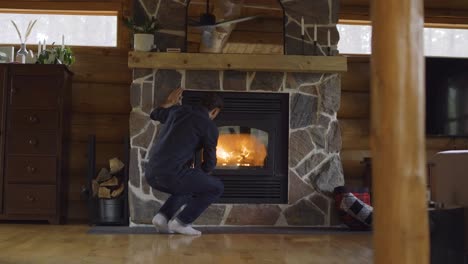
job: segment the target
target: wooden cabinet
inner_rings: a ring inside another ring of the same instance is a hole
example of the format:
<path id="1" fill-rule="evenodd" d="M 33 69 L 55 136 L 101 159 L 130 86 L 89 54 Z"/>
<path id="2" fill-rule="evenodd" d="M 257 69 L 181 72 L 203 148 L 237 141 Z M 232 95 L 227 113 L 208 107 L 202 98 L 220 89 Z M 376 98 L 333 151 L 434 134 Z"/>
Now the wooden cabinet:
<path id="1" fill-rule="evenodd" d="M 9 220 L 46 220 L 52 223 L 60 223 L 63 219 L 65 212 L 67 184 L 64 168 L 66 161 L 67 147 L 64 140 L 69 132 L 69 116 L 71 81 L 72 75 L 64 65 L 20 65 L 0 64 L 0 82 L 1 92 L 0 103 L 1 107 L 0 124 L 1 129 L 0 146 L 1 161 L 0 166 L 0 219 Z"/>

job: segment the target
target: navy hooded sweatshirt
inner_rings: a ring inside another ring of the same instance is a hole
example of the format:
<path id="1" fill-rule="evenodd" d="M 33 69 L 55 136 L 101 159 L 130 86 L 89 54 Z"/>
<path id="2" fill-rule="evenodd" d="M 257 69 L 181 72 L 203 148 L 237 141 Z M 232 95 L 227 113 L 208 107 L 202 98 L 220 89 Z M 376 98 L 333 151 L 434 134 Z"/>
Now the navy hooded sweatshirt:
<path id="1" fill-rule="evenodd" d="M 203 149 L 203 162 L 200 168 L 206 173 L 211 173 L 214 169 L 216 165 L 216 148 L 219 134 L 218 129 L 214 122 L 209 117 L 208 110 L 201 106 L 196 106 L 185 105 L 181 106 L 174 106 L 167 108 L 156 108 L 150 113 L 150 118 L 164 124 L 159 132 L 158 139 L 151 149 L 150 154 L 149 161 L 146 168 L 146 178 L 150 181 L 164 182 L 168 184 L 174 183 L 187 172 L 193 160 L 195 152 Z"/>

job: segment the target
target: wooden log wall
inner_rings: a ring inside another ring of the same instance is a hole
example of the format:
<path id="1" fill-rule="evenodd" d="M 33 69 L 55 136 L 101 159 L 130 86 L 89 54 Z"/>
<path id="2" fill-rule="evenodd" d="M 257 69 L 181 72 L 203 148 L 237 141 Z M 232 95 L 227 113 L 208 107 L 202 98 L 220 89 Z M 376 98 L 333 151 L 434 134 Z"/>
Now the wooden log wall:
<path id="1" fill-rule="evenodd" d="M 341 108 L 338 114 L 341 126 L 343 141 L 343 149 L 341 154 L 346 184 L 358 187 L 363 187 L 363 176 L 365 165 L 360 162 L 366 157 L 371 157 L 369 140 L 370 118 L 370 61 L 369 56 L 354 56 L 348 57 L 348 71 L 342 74 L 342 95 Z M 440 138 L 434 138 L 428 137 L 426 140 L 426 152 L 428 161 L 439 151 L 454 149 L 468 149 L 468 140 L 464 139 Z"/>
<path id="2" fill-rule="evenodd" d="M 76 57 L 76 62 L 70 69 L 75 73 L 72 88 L 72 96 L 71 133 L 67 139 L 70 145 L 70 158 L 68 166 L 69 185 L 68 208 L 67 218 L 69 222 L 86 222 L 88 215 L 86 201 L 80 194 L 82 186 L 86 185 L 87 167 L 87 140 L 89 134 L 96 134 L 96 164 L 97 168 L 108 166 L 108 160 L 114 157 L 123 158 L 124 140 L 128 135 L 130 106 L 129 91 L 132 78 L 132 74 L 127 65 L 128 53 L 130 49 L 129 32 L 123 25 L 120 16 L 131 14 L 132 0 L 75 0 L 71 1 L 63 0 L 17 0 L 13 1 L 0 1 L 0 8 L 25 9 L 41 10 L 45 13 L 49 10 L 117 11 L 119 16 L 118 43 L 118 48 L 72 47 Z"/>
<path id="3" fill-rule="evenodd" d="M 69 169 L 68 218 L 70 222 L 80 222 L 87 219 L 87 212 L 86 203 L 80 193 L 82 186 L 86 185 L 87 161 L 87 145 L 88 135 L 92 134 L 96 135 L 96 168 L 108 167 L 108 160 L 114 157 L 123 158 L 124 140 L 128 135 L 130 106 L 129 89 L 131 81 L 131 72 L 127 65 L 129 49 L 123 49 L 113 50 L 96 48 L 92 49 L 83 48 L 76 51 L 76 64 L 70 68 L 75 74 L 72 89 L 72 102 L 71 133 L 69 141 L 71 143 Z"/>

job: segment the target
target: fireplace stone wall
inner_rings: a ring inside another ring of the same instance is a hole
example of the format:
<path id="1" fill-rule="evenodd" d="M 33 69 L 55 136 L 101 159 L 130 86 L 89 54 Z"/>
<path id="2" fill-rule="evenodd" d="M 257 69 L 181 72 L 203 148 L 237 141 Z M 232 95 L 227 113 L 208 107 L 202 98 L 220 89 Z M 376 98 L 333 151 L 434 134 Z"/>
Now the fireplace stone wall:
<path id="1" fill-rule="evenodd" d="M 182 87 L 190 90 L 289 93 L 290 97 L 289 124 L 289 195 L 287 204 L 213 204 L 194 224 L 207 225 L 222 225 L 331 226 L 339 223 L 334 208 L 331 193 L 335 187 L 345 184 L 340 157 L 341 143 L 341 133 L 337 115 L 340 104 L 341 87 L 339 74 L 269 72 L 172 70 L 158 69 L 134 69 L 134 79 L 130 89 L 132 110 L 130 117 L 131 151 L 129 193 L 131 224 L 148 224 L 168 195 L 150 188 L 146 182 L 144 176 L 149 150 L 157 139 L 160 123 L 149 120 L 149 114 L 152 109 L 163 101 L 173 88 Z M 326 51 L 322 47 L 327 38 L 327 30 L 331 28 L 332 44 L 336 45 L 339 37 L 336 29 L 338 0 L 283 0 L 282 4 L 286 12 L 285 25 L 286 34 L 285 49 L 286 54 L 302 54 L 302 46 L 300 42 L 300 20 L 303 15 L 308 26 L 305 51 L 307 55 L 324 55 Z M 185 48 L 185 16 L 187 1 L 169 0 L 136 0 L 135 9 L 137 15 L 142 12 L 157 16 L 165 29 L 157 34 L 156 43 L 161 50 L 171 47 Z M 310 38 L 314 23 L 319 24 L 319 45 L 315 49 Z"/>

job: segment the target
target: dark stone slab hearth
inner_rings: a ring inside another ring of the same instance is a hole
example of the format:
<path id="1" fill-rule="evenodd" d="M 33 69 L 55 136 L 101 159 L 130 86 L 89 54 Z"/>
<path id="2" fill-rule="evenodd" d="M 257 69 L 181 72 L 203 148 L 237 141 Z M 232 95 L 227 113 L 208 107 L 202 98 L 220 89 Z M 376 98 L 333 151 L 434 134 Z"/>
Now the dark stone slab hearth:
<path id="1" fill-rule="evenodd" d="M 330 201 L 320 193 L 315 193 L 314 195 L 309 198 L 309 200 L 319 208 L 327 215 L 329 210 L 330 205 Z"/>
<path id="2" fill-rule="evenodd" d="M 284 211 L 284 215 L 289 225 L 301 225 L 320 226 L 325 224 L 325 217 L 323 213 L 316 207 L 310 202 L 305 199 L 292 206 L 288 208 Z"/>
<path id="3" fill-rule="evenodd" d="M 194 225 L 220 225 L 223 219 L 224 214 L 226 209 L 226 205 L 211 205 L 194 223 Z"/>
<path id="4" fill-rule="evenodd" d="M 281 210 L 278 206 L 274 205 L 233 205 L 233 206 L 226 221 L 226 225 L 274 225 L 279 217 Z"/>
<path id="5" fill-rule="evenodd" d="M 220 89 L 219 72 L 220 71 L 207 71 L 203 70 L 197 71 L 187 70 L 186 73 L 186 83 L 187 89 L 202 90 L 212 90 L 210 91 L 218 90 Z"/>

